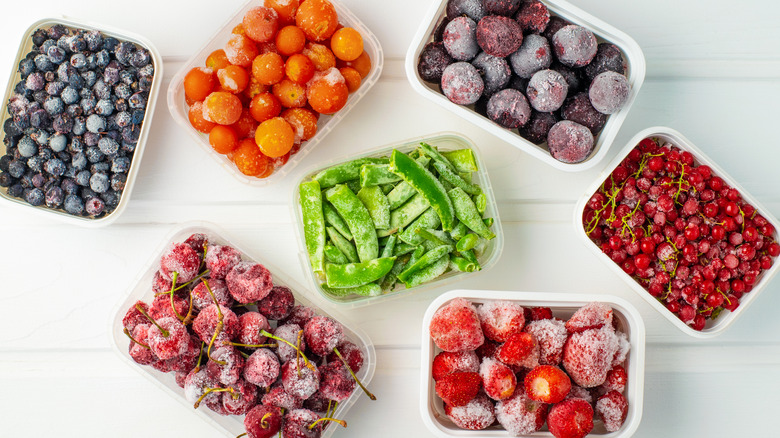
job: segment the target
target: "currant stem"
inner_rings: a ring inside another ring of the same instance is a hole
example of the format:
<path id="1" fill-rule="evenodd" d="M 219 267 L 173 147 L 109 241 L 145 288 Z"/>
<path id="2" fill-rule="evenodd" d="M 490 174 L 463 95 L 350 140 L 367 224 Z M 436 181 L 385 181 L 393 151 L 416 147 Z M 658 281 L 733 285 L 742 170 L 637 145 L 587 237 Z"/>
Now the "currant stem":
<path id="1" fill-rule="evenodd" d="M 167 330 L 163 328 L 150 316 L 148 314 L 140 305 L 136 304 L 135 308 L 144 316 L 148 319 L 160 330 L 163 337 L 167 338 L 170 334 Z"/>
<path id="2" fill-rule="evenodd" d="M 143 347 L 144 348 L 151 350 L 151 348 L 147 345 L 135 339 L 129 332 L 127 328 L 123 328 L 123 333 L 127 335 L 130 339 L 133 342 Z"/>
<path id="3" fill-rule="evenodd" d="M 365 393 L 371 400 L 377 400 L 376 396 L 369 391 L 362 383 L 357 377 L 354 373 L 351 368 L 336 347 L 333 350 L 337 356 L 342 362 L 353 378 Z"/>

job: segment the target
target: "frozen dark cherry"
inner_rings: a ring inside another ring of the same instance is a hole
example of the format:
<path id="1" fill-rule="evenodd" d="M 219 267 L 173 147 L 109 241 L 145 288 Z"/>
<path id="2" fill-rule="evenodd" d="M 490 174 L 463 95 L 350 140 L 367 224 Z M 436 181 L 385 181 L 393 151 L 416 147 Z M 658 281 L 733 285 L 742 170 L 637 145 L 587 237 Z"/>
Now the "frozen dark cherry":
<path id="1" fill-rule="evenodd" d="M 593 107 L 600 112 L 606 114 L 613 114 L 622 109 L 628 99 L 630 88 L 627 80 L 625 76 L 619 73 L 612 71 L 606 71 L 596 76 L 590 86 L 588 94 Z"/>
<path id="2" fill-rule="evenodd" d="M 548 8 L 539 0 L 529 0 L 524 2 L 515 16 L 516 19 L 525 33 L 536 34 L 542 34 L 547 28 L 551 18 Z"/>
<path id="3" fill-rule="evenodd" d="M 466 16 L 460 16 L 453 19 L 446 25 L 443 35 L 443 44 L 449 55 L 456 61 L 469 61 L 475 57 L 480 51 L 480 47 L 477 41 L 476 31 L 477 29 L 477 22 Z"/>
<path id="4" fill-rule="evenodd" d="M 561 63 L 570 67 L 582 67 L 588 64 L 595 57 L 598 48 L 597 41 L 594 34 L 589 30 L 581 26 L 575 25 L 568 25 L 563 27 L 553 35 L 551 40 L 553 48 L 557 58 Z"/>
<path id="5" fill-rule="evenodd" d="M 567 163 L 578 163 L 584 161 L 590 154 L 594 147 L 594 138 L 590 130 L 586 127 L 578 123 L 568 120 L 564 120 L 555 124 L 548 133 L 547 142 L 551 155 L 558 160 Z"/>
<path id="6" fill-rule="evenodd" d="M 588 79 L 591 81 L 602 72 L 611 71 L 624 75 L 626 70 L 626 63 L 619 48 L 613 44 L 609 43 L 600 43 L 597 47 L 597 51 L 595 56 L 591 62 L 582 69 Z"/>
<path id="7" fill-rule="evenodd" d="M 537 111 L 542 112 L 550 112 L 558 110 L 562 105 L 567 96 L 568 90 L 568 84 L 563 76 L 554 70 L 546 69 L 538 71 L 530 78 L 527 89 L 527 97 L 531 106 Z"/>
<path id="8" fill-rule="evenodd" d="M 453 58 L 449 55 L 442 42 L 431 42 L 424 47 L 420 54 L 417 67 L 418 73 L 423 80 L 428 82 L 439 83 L 444 70 L 447 66 L 453 62 Z"/>
<path id="9" fill-rule="evenodd" d="M 561 109 L 561 118 L 572 121 L 587 127 L 593 135 L 597 135 L 605 125 L 607 120 L 607 115 L 596 110 L 591 103 L 587 93 L 582 92 L 568 98 L 564 103 Z"/>
<path id="10" fill-rule="evenodd" d="M 549 68 L 552 63 L 552 53 L 547 39 L 537 34 L 530 34 L 525 37 L 521 46 L 514 52 L 510 54 L 508 58 L 514 72 L 518 77 L 529 79 L 538 71 Z"/>
<path id="11" fill-rule="evenodd" d="M 477 56 L 471 63 L 475 66 L 482 77 L 484 85 L 483 96 L 491 96 L 495 93 L 505 88 L 509 82 L 512 76 L 512 71 L 507 61 L 503 58 L 492 56 L 484 52 L 480 52 Z"/>
<path id="12" fill-rule="evenodd" d="M 482 95 L 484 88 L 484 82 L 476 67 L 467 62 L 456 62 L 447 66 L 442 75 L 441 86 L 442 90 L 445 95 L 451 102 L 462 105 L 469 105 L 475 103 Z"/>
<path id="13" fill-rule="evenodd" d="M 490 55 L 502 58 L 506 57 L 513 53 L 520 48 L 523 42 L 523 34 L 519 24 L 513 19 L 505 16 L 495 15 L 489 15 L 480 20 L 476 27 L 476 39 L 479 46 L 482 50 Z"/>
<path id="14" fill-rule="evenodd" d="M 506 128 L 517 128 L 526 124 L 531 116 L 531 109 L 525 96 L 520 92 L 514 89 L 507 88 L 492 95 L 488 101 L 486 111 L 488 117 L 493 121 Z"/>
<path id="15" fill-rule="evenodd" d="M 528 141 L 538 145 L 546 142 L 549 131 L 559 120 L 555 113 L 545 113 L 532 110 L 531 116 L 526 124 L 518 129 L 519 134 Z"/>

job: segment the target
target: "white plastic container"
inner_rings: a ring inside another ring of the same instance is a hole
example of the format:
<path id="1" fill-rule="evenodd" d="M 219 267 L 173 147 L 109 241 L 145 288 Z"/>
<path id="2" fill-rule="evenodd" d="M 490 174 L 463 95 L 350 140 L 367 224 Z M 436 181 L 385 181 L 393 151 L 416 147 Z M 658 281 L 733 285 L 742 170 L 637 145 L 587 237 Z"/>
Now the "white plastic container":
<path id="1" fill-rule="evenodd" d="M 128 348 L 130 341 L 124 333 L 122 320 L 129 308 L 140 299 L 149 303 L 153 299 L 152 280 L 159 267 L 160 258 L 164 250 L 173 242 L 182 242 L 195 233 L 203 233 L 209 237 L 209 242 L 234 247 L 243 254 L 243 260 L 253 260 L 263 264 L 271 273 L 275 285 L 287 286 L 293 291 L 297 304 L 305 305 L 313 308 L 317 314 L 328 316 L 341 323 L 344 329 L 344 336 L 360 348 L 364 356 L 364 365 L 356 375 L 367 386 L 373 377 L 376 366 L 376 354 L 372 343 L 366 334 L 352 323 L 350 319 L 335 311 L 330 310 L 326 311 L 312 304 L 304 295 L 304 289 L 291 278 L 261 258 L 252 256 L 212 224 L 198 223 L 188 225 L 173 232 L 168 239 L 164 240 L 147 265 L 130 288 L 127 296 L 117 307 L 110 329 L 112 344 L 115 350 L 127 364 L 159 387 L 163 392 L 191 408 L 192 404 L 185 399 L 182 389 L 176 384 L 173 373 L 161 373 L 150 366 L 140 365 L 132 360 L 128 352 Z M 222 437 L 235 437 L 244 432 L 243 420 L 244 416 L 221 416 L 202 405 L 199 409 L 192 409 L 193 414 L 199 417 L 219 431 Z M 357 386 L 351 397 L 339 404 L 334 414 L 334 418 L 344 419 L 351 408 L 361 397 L 365 399 L 361 389 Z M 331 437 L 340 426 L 332 425 L 324 430 L 322 438 Z"/>
<path id="2" fill-rule="evenodd" d="M 564 0 L 542 0 L 552 15 L 556 15 L 574 24 L 580 25 L 590 30 L 596 35 L 598 42 L 609 42 L 620 48 L 627 65 L 626 77 L 630 86 L 630 92 L 625 105 L 620 111 L 608 117 L 606 124 L 596 137 L 593 151 L 587 159 L 579 163 L 569 164 L 557 160 L 550 155 L 545 143 L 537 145 L 521 137 L 516 130 L 507 129 L 474 111 L 472 106 L 462 106 L 451 102 L 441 93 L 439 85 L 423 81 L 418 72 L 417 67 L 419 56 L 426 44 L 432 41 L 434 33 L 446 16 L 447 0 L 441 0 L 432 5 L 425 17 L 408 50 L 405 61 L 406 74 L 413 88 L 425 97 L 547 164 L 559 170 L 573 172 L 586 170 L 598 165 L 606 155 L 620 128 L 644 80 L 646 68 L 644 56 L 638 44 L 626 34 Z"/>
<path id="3" fill-rule="evenodd" d="M 600 436 L 614 438 L 631 436 L 637 429 L 641 421 L 643 402 L 645 355 L 645 327 L 640 315 L 632 305 L 623 299 L 615 296 L 607 295 L 513 291 L 453 290 L 439 296 L 430 305 L 424 314 L 421 332 L 421 389 L 420 408 L 423 421 L 431 432 L 437 437 L 507 437 L 512 436 L 498 424 L 479 431 L 461 429 L 450 420 L 445 413 L 442 401 L 435 392 L 435 383 L 432 377 L 432 363 L 435 356 L 441 352 L 430 337 L 429 328 L 432 317 L 437 310 L 456 298 L 463 298 L 477 305 L 497 300 L 511 301 L 526 307 L 550 307 L 554 317 L 566 320 L 579 308 L 591 302 L 602 302 L 612 307 L 617 330 L 626 334 L 630 343 L 630 350 L 624 367 L 627 371 L 628 379 L 624 394 L 628 401 L 628 413 L 623 425 L 618 431 L 611 433 L 607 432 L 600 420 L 594 419 L 594 428 L 588 436 Z M 524 436 L 533 437 L 553 437 L 544 425 L 543 430 Z"/>
<path id="4" fill-rule="evenodd" d="M 244 16 L 247 11 L 262 4 L 256 0 L 250 0 L 217 31 L 176 73 L 171 80 L 167 94 L 168 107 L 173 117 L 191 136 L 204 151 L 240 181 L 255 186 L 263 186 L 281 180 L 331 131 L 378 81 L 383 67 L 383 52 L 378 39 L 354 14 L 337 0 L 330 0 L 336 10 L 340 24 L 353 28 L 361 34 L 365 51 L 371 59 L 371 71 L 361 82 L 360 88 L 350 95 L 345 106 L 333 115 L 321 115 L 318 121 L 316 134 L 309 140 L 303 143 L 299 151 L 290 157 L 288 162 L 277 169 L 266 178 L 249 177 L 241 173 L 227 157 L 214 151 L 208 140 L 208 135 L 197 131 L 189 124 L 188 113 L 189 107 L 185 100 L 183 81 L 185 76 L 192 68 L 205 66 L 206 59 L 213 51 L 224 48 L 235 26 L 241 23 Z"/>
<path id="5" fill-rule="evenodd" d="M 62 209 L 53 209 L 43 205 L 34 207 L 22 199 L 9 196 L 7 188 L 0 188 L 0 198 L 5 205 L 23 208 L 63 222 L 89 227 L 105 226 L 115 221 L 127 206 L 135 181 L 151 127 L 154 109 L 159 91 L 163 78 L 163 66 L 162 57 L 154 46 L 145 38 L 133 33 L 94 23 L 61 18 L 46 18 L 33 23 L 26 31 L 21 42 L 12 72 L 3 98 L 1 115 L 3 122 L 10 117 L 7 105 L 15 84 L 20 80 L 21 76 L 18 71 L 18 63 L 33 49 L 32 36 L 38 28 L 47 28 L 60 24 L 72 29 L 98 30 L 107 36 L 111 36 L 123 41 L 131 42 L 149 51 L 154 67 L 154 74 L 148 98 L 143 122 L 140 129 L 139 138 L 132 156 L 131 165 L 127 173 L 127 180 L 117 207 L 110 213 L 98 218 L 71 215 Z M 0 156 L 5 155 L 6 151 L 6 144 L 0 144 Z"/>
<path id="6" fill-rule="evenodd" d="M 498 208 L 489 178 L 478 148 L 471 140 L 457 133 L 445 132 L 401 141 L 376 148 L 359 155 L 354 155 L 346 159 L 333 160 L 325 165 L 321 164 L 304 172 L 304 176 L 300 183 L 307 181 L 320 171 L 339 164 L 365 157 L 388 157 L 394 148 L 406 153 L 418 147 L 421 141 L 444 151 L 468 148 L 473 151 L 478 168 L 473 177 L 473 182 L 481 187 L 487 198 L 487 204 L 484 216 L 495 219 L 491 229 L 497 236 L 489 241 L 482 254 L 478 259 L 482 269 L 474 272 L 462 272 L 451 270 L 434 280 L 409 289 L 403 288 L 374 297 L 368 297 L 355 295 L 344 297 L 334 297 L 323 290 L 320 285 L 324 280 L 317 277 L 313 271 L 304 240 L 303 224 L 297 187 L 293 192 L 292 207 L 296 224 L 295 228 L 300 251 L 301 262 L 314 288 L 325 298 L 334 303 L 355 307 L 382 302 L 400 296 L 450 284 L 472 275 L 477 275 L 490 269 L 496 264 L 503 250 L 504 238 L 500 220 L 498 214 Z"/>
<path id="7" fill-rule="evenodd" d="M 700 331 L 695 330 L 683 322 L 622 269 L 589 239 L 583 226 L 582 217 L 587 202 L 603 182 L 641 140 L 648 138 L 657 138 L 664 142 L 668 142 L 693 155 L 695 165 L 705 164 L 712 169 L 712 174 L 720 177 L 730 186 L 738 190 L 744 200 L 748 202 L 779 231 L 780 224 L 774 216 L 696 146 L 677 131 L 666 127 L 650 127 L 636 134 L 589 188 L 578 202 L 574 212 L 574 222 L 577 235 L 581 237 L 585 245 L 589 248 L 636 292 L 663 315 L 675 326 L 690 336 L 701 338 L 710 338 L 721 333 L 733 323 L 759 295 L 777 272 L 780 267 L 776 260 L 769 270 L 764 271 L 750 292 L 743 295 L 738 308 L 733 312 L 725 310 L 715 319 L 708 319 L 704 329 Z"/>

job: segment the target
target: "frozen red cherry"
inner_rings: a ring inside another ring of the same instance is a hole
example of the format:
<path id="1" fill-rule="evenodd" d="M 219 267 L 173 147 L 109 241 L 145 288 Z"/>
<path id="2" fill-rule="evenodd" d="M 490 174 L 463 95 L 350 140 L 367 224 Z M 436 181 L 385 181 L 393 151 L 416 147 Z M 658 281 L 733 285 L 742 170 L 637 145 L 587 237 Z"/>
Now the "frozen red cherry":
<path id="1" fill-rule="evenodd" d="M 266 342 L 267 338 L 259 333 L 262 331 L 270 331 L 271 327 L 266 317 L 257 312 L 250 311 L 240 315 L 238 318 L 239 327 L 236 339 L 241 346 L 253 348 L 252 346 L 262 345 Z"/>
<path id="2" fill-rule="evenodd" d="M 281 428 L 283 416 L 281 409 L 275 406 L 261 404 L 263 405 L 257 405 L 250 409 L 245 416 L 243 422 L 248 438 L 272 438 L 278 433 Z"/>
<path id="3" fill-rule="evenodd" d="M 219 344 L 234 339 L 238 333 L 239 324 L 238 319 L 234 312 L 228 308 L 212 304 L 202 310 L 194 320 L 192 326 L 193 329 L 203 342 L 210 344 L 214 343 Z"/>
<path id="4" fill-rule="evenodd" d="M 492 425 L 495 421 L 494 407 L 492 402 L 483 394 L 479 394 L 466 404 L 462 406 L 454 406 L 447 404 L 444 405 L 445 414 L 460 428 L 472 430 L 482 430 Z"/>
<path id="5" fill-rule="evenodd" d="M 189 341 L 189 336 L 185 327 L 179 320 L 169 317 L 163 317 L 156 321 L 152 321 L 153 325 L 149 327 L 147 334 L 147 342 L 153 353 L 160 359 L 165 360 L 170 359 L 179 355 L 186 349 Z"/>
<path id="6" fill-rule="evenodd" d="M 304 327 L 304 336 L 309 349 L 316 354 L 322 356 L 326 355 L 336 347 L 343 337 L 343 329 L 342 325 L 331 318 L 319 315 L 310 319 Z"/>
<path id="7" fill-rule="evenodd" d="M 482 379 L 482 383 L 486 393 L 489 397 L 495 400 L 502 400 L 511 396 L 515 391 L 517 384 L 517 380 L 513 371 L 508 367 L 502 363 L 492 358 L 484 358 L 481 364 L 479 374 Z"/>
<path id="8" fill-rule="evenodd" d="M 243 380 L 239 380 L 233 384 L 227 386 L 228 390 L 222 397 L 222 404 L 224 409 L 231 415 L 244 415 L 253 407 L 257 404 L 257 387 L 254 385 Z"/>
<path id="9" fill-rule="evenodd" d="M 587 435 L 593 428 L 593 419 L 594 411 L 590 404 L 585 401 L 580 399 L 572 398 L 553 405 L 549 412 L 547 419 L 548 427 L 551 433 L 557 438 L 581 438 Z"/>
<path id="10" fill-rule="evenodd" d="M 476 310 L 472 304 L 463 298 L 456 298 L 438 309 L 432 317 L 429 328 L 430 334 L 434 342 L 441 350 L 454 352 L 475 349 L 484 343 L 484 336 Z"/>
<path id="11" fill-rule="evenodd" d="M 263 314 L 266 318 L 274 320 L 281 320 L 289 316 L 293 308 L 295 301 L 292 291 L 287 286 L 274 286 L 269 294 L 257 303 L 257 308 L 259 313 Z"/>
<path id="12" fill-rule="evenodd" d="M 173 243 L 163 254 L 160 261 L 160 273 L 163 278 L 172 281 L 175 274 L 177 284 L 185 283 L 195 278 L 198 273 L 200 265 L 200 256 L 192 247 L 184 243 Z"/>
<path id="13" fill-rule="evenodd" d="M 464 351 L 462 352 L 440 352 L 434 357 L 432 365 L 432 378 L 437 381 L 447 375 L 457 372 L 471 372 L 475 373 L 479 371 L 480 360 L 474 351 Z"/>
<path id="14" fill-rule="evenodd" d="M 305 400 L 316 392 L 320 384 L 320 374 L 316 366 L 311 362 L 301 359 L 296 359 L 285 362 L 282 366 L 281 372 L 282 378 L 282 383 L 286 392 L 300 399 Z"/>
<path id="15" fill-rule="evenodd" d="M 205 368 L 207 373 L 218 381 L 223 385 L 231 385 L 238 381 L 243 372 L 245 361 L 242 355 L 233 346 L 223 346 L 210 351 L 210 359 Z"/>
<path id="16" fill-rule="evenodd" d="M 281 321 L 282 324 L 293 324 L 297 325 L 301 328 L 305 326 L 309 319 L 315 316 L 314 310 L 310 307 L 302 305 L 294 305 L 288 316 Z"/>
<path id="17" fill-rule="evenodd" d="M 346 400 L 352 393 L 356 387 L 356 382 L 352 377 L 342 362 L 339 361 L 335 362 L 331 362 L 319 368 L 320 376 L 320 385 L 319 390 L 324 397 L 339 402 Z"/>
<path id="18" fill-rule="evenodd" d="M 211 245 L 206 254 L 205 261 L 206 269 L 208 269 L 210 278 L 215 279 L 224 279 L 233 267 L 241 261 L 241 253 L 234 248 L 226 245 Z"/>
<path id="19" fill-rule="evenodd" d="M 277 343 L 276 353 L 282 363 L 283 363 L 296 358 L 299 350 L 303 351 L 306 350 L 306 345 L 302 330 L 297 324 L 285 324 L 276 328 L 273 333 L 275 336 L 285 340 L 286 342 L 281 341 Z"/>
<path id="20" fill-rule="evenodd" d="M 194 370 L 187 375 L 184 382 L 184 393 L 186 400 L 194 404 L 210 403 L 214 405 L 221 404 L 221 393 L 213 390 L 220 388 L 219 382 L 208 374 L 204 368 L 198 371 Z"/>
<path id="21" fill-rule="evenodd" d="M 234 299 L 240 303 L 247 303 L 259 301 L 267 296 L 273 287 L 273 283 L 271 273 L 262 265 L 258 263 L 248 261 L 244 261 L 235 265 L 230 271 L 225 278 L 229 290 Z"/>
<path id="22" fill-rule="evenodd" d="M 137 324 L 132 332 L 125 332 L 131 335 L 132 340 L 129 345 L 129 354 L 134 361 L 142 365 L 150 365 L 156 361 L 159 360 L 148 345 L 147 334 L 150 324 Z"/>
<path id="23" fill-rule="evenodd" d="M 199 282 L 193 289 L 191 293 L 193 305 L 196 309 L 201 310 L 210 305 L 215 304 L 214 300 L 221 305 L 225 307 L 232 307 L 235 301 L 228 291 L 226 283 L 222 280 L 212 279 Z"/>
<path id="24" fill-rule="evenodd" d="M 345 360 L 352 371 L 356 373 L 362 368 L 364 361 L 364 356 L 361 349 L 355 344 L 347 340 L 342 339 L 342 341 L 338 344 L 337 348 L 342 356 Z M 340 361 L 337 355 L 333 350 L 326 358 L 328 362 Z"/>
<path id="25" fill-rule="evenodd" d="M 270 389 L 262 398 L 261 402 L 265 405 L 275 406 L 283 409 L 286 411 L 290 411 L 296 409 L 300 409 L 303 405 L 303 400 L 288 393 L 284 388 L 280 381 L 277 382 Z"/>
<path id="26" fill-rule="evenodd" d="M 322 418 L 314 412 L 306 409 L 297 409 L 286 414 L 284 418 L 282 435 L 286 438 L 319 438 L 321 434 L 326 421 L 334 421 L 346 428 L 346 422 L 339 420 Z"/>
<path id="27" fill-rule="evenodd" d="M 547 417 L 548 408 L 546 404 L 541 402 L 530 399 L 523 391 L 516 391 L 513 396 L 505 400 L 499 401 L 495 406 L 495 414 L 498 421 L 511 435 L 518 436 L 530 434 L 541 429 Z"/>
<path id="28" fill-rule="evenodd" d="M 251 383 L 260 387 L 269 387 L 278 379 L 280 372 L 280 364 L 276 355 L 270 349 L 262 348 L 255 351 L 246 359 L 243 374 L 244 379 Z"/>
<path id="29" fill-rule="evenodd" d="M 137 325 L 144 324 L 149 324 L 149 319 L 141 311 L 148 313 L 148 305 L 142 301 L 136 301 L 126 312 L 126 313 L 122 320 L 123 326 L 131 334 Z"/>
<path id="30" fill-rule="evenodd" d="M 477 310 L 482 330 L 485 336 L 489 339 L 499 342 L 505 342 L 512 334 L 521 332 L 525 323 L 524 308 L 515 302 L 498 300 L 500 301 L 492 301 L 482 305 Z"/>

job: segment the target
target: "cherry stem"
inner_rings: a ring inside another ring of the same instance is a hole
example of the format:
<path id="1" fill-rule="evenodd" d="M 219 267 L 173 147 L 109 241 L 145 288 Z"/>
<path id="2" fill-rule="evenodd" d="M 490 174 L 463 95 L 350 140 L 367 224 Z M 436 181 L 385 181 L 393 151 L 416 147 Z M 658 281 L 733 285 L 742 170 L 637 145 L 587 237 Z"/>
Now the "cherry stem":
<path id="1" fill-rule="evenodd" d="M 138 304 L 136 304 L 135 308 L 153 324 L 160 330 L 163 337 L 167 338 L 170 334 L 167 330 L 163 328 Z"/>
<path id="2" fill-rule="evenodd" d="M 290 346 L 300 353 L 304 360 L 307 367 L 313 371 L 316 369 L 309 361 L 303 352 L 298 347 L 286 340 L 276 336 L 266 331 L 261 329 L 260 331 L 260 335 L 282 342 Z"/>
<path id="3" fill-rule="evenodd" d="M 216 392 L 229 392 L 234 395 L 234 390 L 231 386 L 227 388 L 207 388 L 204 392 L 197 400 L 194 404 L 194 408 L 197 409 L 205 397 L 211 393 Z"/>
<path id="4" fill-rule="evenodd" d="M 127 328 L 124 328 L 123 331 L 130 339 L 133 342 L 139 345 L 144 348 L 151 350 L 151 349 L 148 345 L 141 342 L 135 339 L 130 333 Z"/>
<path id="5" fill-rule="evenodd" d="M 155 294 L 155 296 L 159 296 L 161 295 L 168 294 L 171 292 L 175 292 L 184 288 L 199 280 L 209 273 L 211 271 L 207 270 L 206 270 L 188 282 L 182 284 L 176 287 L 170 291 L 160 292 Z"/>
<path id="6" fill-rule="evenodd" d="M 230 342 L 226 342 L 225 345 L 229 345 L 241 347 L 254 348 L 273 348 L 278 346 L 278 344 L 246 344 Z"/>
<path id="7" fill-rule="evenodd" d="M 193 303 L 193 298 L 191 292 L 189 295 L 189 305 L 188 312 L 185 318 L 182 322 L 185 325 L 189 325 L 187 324 L 191 323 L 194 318 L 193 309 L 194 308 Z"/>
<path id="8" fill-rule="evenodd" d="M 247 434 L 246 432 L 241 434 L 237 436 L 236 437 L 236 438 L 240 438 L 248 435 Z"/>
<path id="9" fill-rule="evenodd" d="M 209 344 L 207 352 L 209 359 L 220 365 L 225 365 L 227 362 L 213 359 L 210 354 L 213 345 L 217 337 L 221 332 L 224 324 L 223 320 L 224 316 L 221 310 L 221 307 L 218 301 L 210 287 L 207 280 L 203 279 L 202 281 L 206 287 L 208 292 L 216 305 L 218 313 L 218 322 Z"/>
<path id="10" fill-rule="evenodd" d="M 308 427 L 309 431 L 313 429 L 315 425 L 321 421 L 331 421 L 336 423 L 340 425 L 346 429 L 347 425 L 346 421 L 342 420 L 325 417 L 322 417 L 315 421 L 310 425 Z"/>
<path id="11" fill-rule="evenodd" d="M 333 350 L 337 356 L 342 362 L 353 378 L 365 393 L 371 400 L 377 400 L 376 396 L 369 391 L 361 382 L 354 373 L 351 368 L 336 347 Z"/>
<path id="12" fill-rule="evenodd" d="M 196 362 L 195 372 L 197 372 L 200 368 L 202 360 L 203 352 L 203 346 L 206 344 L 203 342 L 201 342 L 200 350 L 197 363 Z"/>
<path id="13" fill-rule="evenodd" d="M 170 303 L 172 309 L 174 313 L 179 320 L 183 322 L 186 318 L 179 314 L 175 306 L 174 295 L 174 291 L 178 277 L 178 272 L 174 271 L 171 286 L 171 290 L 169 291 Z"/>
<path id="14" fill-rule="evenodd" d="M 273 416 L 273 413 L 269 412 L 265 414 L 264 414 L 260 421 L 260 425 L 265 429 L 269 427 L 269 425 L 267 421 L 268 418 Z"/>

